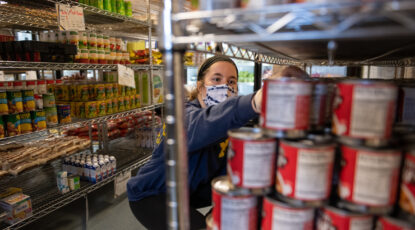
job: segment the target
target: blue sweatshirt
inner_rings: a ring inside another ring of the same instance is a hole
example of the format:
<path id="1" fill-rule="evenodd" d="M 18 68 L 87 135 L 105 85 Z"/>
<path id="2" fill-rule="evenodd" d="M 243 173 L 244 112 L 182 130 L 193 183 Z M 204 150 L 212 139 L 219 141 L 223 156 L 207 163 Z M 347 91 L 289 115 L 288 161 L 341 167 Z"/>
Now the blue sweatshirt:
<path id="1" fill-rule="evenodd" d="M 210 199 L 210 188 L 210 183 L 212 179 L 218 176 L 226 174 L 226 165 L 227 133 L 228 130 L 241 127 L 249 121 L 257 116 L 252 107 L 251 102 L 253 94 L 243 96 L 233 97 L 221 103 L 207 108 L 202 108 L 197 99 L 186 103 L 185 108 L 185 125 L 187 130 L 188 158 L 189 163 L 188 170 L 189 188 L 191 197 L 194 195 L 202 196 L 207 199 Z M 161 194 L 166 192 L 165 181 L 165 167 L 164 140 L 154 151 L 151 159 L 138 171 L 137 175 L 129 180 L 127 184 L 127 192 L 129 201 L 137 201 L 149 196 Z"/>

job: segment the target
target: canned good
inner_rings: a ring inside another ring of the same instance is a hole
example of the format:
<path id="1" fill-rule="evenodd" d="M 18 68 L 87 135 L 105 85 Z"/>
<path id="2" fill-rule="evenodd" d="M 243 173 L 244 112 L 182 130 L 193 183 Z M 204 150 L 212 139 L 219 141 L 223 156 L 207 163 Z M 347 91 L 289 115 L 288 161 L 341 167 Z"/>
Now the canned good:
<path id="1" fill-rule="evenodd" d="M 113 98 L 114 94 L 113 93 L 113 84 L 105 84 L 105 94 L 107 99 L 109 99 Z"/>
<path id="2" fill-rule="evenodd" d="M 130 101 L 130 109 L 134 109 L 137 108 L 136 105 L 135 97 L 136 96 L 132 95 L 130 97 L 129 95 Z"/>
<path id="3" fill-rule="evenodd" d="M 106 102 L 106 114 L 108 115 L 113 113 L 113 101 L 110 99 L 108 99 L 104 102 Z"/>
<path id="4" fill-rule="evenodd" d="M 7 91 L 7 98 L 8 102 L 9 114 L 18 113 L 19 113 L 23 112 L 23 108 L 22 95 L 21 91 L 18 91 L 15 90 L 11 91 Z"/>
<path id="5" fill-rule="evenodd" d="M 32 126 L 32 124 L 30 112 L 27 112 L 19 114 L 20 118 L 20 124 L 21 134 L 29 133 L 33 131 Z"/>
<path id="6" fill-rule="evenodd" d="M 88 118 L 96 118 L 97 116 L 97 102 L 95 101 L 91 101 L 89 102 L 85 102 L 85 117 Z"/>
<path id="7" fill-rule="evenodd" d="M 71 191 L 72 191 L 80 189 L 80 177 L 78 176 L 72 175 L 68 177 L 68 183 Z"/>
<path id="8" fill-rule="evenodd" d="M 98 100 L 105 100 L 106 98 L 105 93 L 106 89 L 104 84 L 96 84 L 94 87 L 94 91 L 95 99 Z"/>
<path id="9" fill-rule="evenodd" d="M 33 111 L 37 108 L 36 107 L 34 96 L 34 91 L 32 90 L 24 90 L 23 92 L 22 90 L 23 103 L 24 111 L 27 112 Z"/>
<path id="10" fill-rule="evenodd" d="M 88 36 L 88 48 L 91 49 L 96 49 L 97 47 L 97 37 L 95 33 L 89 33 Z"/>
<path id="11" fill-rule="evenodd" d="M 20 118 L 19 114 L 10 114 L 6 116 L 7 124 L 7 133 L 9 137 L 19 135 L 21 134 L 20 119 Z"/>
<path id="12" fill-rule="evenodd" d="M 296 141 L 281 140 L 279 146 L 279 151 L 277 163 L 277 170 L 276 189 L 278 193 L 282 195 L 281 199 L 292 204 L 298 204 L 312 206 L 321 206 L 328 199 L 330 194 L 333 171 L 334 158 L 335 154 L 335 145 L 331 139 L 319 141 L 309 138 Z"/>
<path id="13" fill-rule="evenodd" d="M 415 150 L 413 150 L 406 153 L 402 174 L 402 179 L 400 187 L 400 194 L 399 207 L 407 213 L 411 215 L 415 215 Z"/>
<path id="14" fill-rule="evenodd" d="M 76 91 L 76 99 L 80 101 L 88 101 L 90 99 L 89 90 L 89 86 L 84 84 L 81 84 L 76 86 L 77 90 Z"/>
<path id="15" fill-rule="evenodd" d="M 54 94 L 55 90 L 55 80 L 46 80 L 46 86 L 43 80 L 40 80 L 37 82 L 38 86 L 38 92 L 40 94 L 44 94 L 49 93 Z M 41 87 L 39 87 L 40 86 L 41 84 Z M 42 83 L 43 81 L 43 85 Z"/>
<path id="16" fill-rule="evenodd" d="M 0 91 L 0 115 L 7 115 L 9 112 L 7 97 L 7 95 L 6 91 Z"/>
<path id="17" fill-rule="evenodd" d="M 0 116 L 0 138 L 4 138 L 5 136 L 5 129 L 4 124 L 3 117 Z"/>
<path id="18" fill-rule="evenodd" d="M 98 101 L 97 112 L 98 116 L 105 116 L 106 114 L 106 101 L 104 100 L 100 100 L 102 101 Z"/>
<path id="19" fill-rule="evenodd" d="M 118 97 L 118 111 L 120 112 L 125 111 L 124 97 Z"/>
<path id="20" fill-rule="evenodd" d="M 141 106 L 141 104 L 140 95 L 136 94 L 135 97 L 136 108 L 140 108 Z"/>
<path id="21" fill-rule="evenodd" d="M 43 130 L 47 128 L 46 119 L 45 111 L 41 110 L 36 110 L 38 111 L 34 111 L 30 112 L 31 116 L 32 123 L 33 129 L 34 131 L 38 131 Z"/>
<path id="22" fill-rule="evenodd" d="M 401 160 L 401 151 L 392 148 L 384 149 L 378 149 L 358 146 L 342 145 L 341 147 L 341 167 L 339 175 L 339 189 L 338 187 L 339 196 L 342 200 L 339 204 L 340 208 L 346 208 L 353 211 L 362 212 L 366 212 L 374 214 L 385 214 L 389 212 L 395 202 L 397 193 L 399 172 Z"/>
<path id="23" fill-rule="evenodd" d="M 310 108 L 312 91 L 312 84 L 304 80 L 300 79 L 283 77 L 279 79 L 268 79 L 264 81 L 262 106 L 261 110 L 260 123 L 262 127 L 266 130 L 267 134 L 278 137 L 287 137 L 292 138 L 305 136 L 309 123 Z"/>
<path id="24" fill-rule="evenodd" d="M 118 98 L 113 98 L 112 101 L 112 109 L 113 113 L 117 113 L 119 111 L 118 108 L 119 104 L 118 106 Z"/>
<path id="25" fill-rule="evenodd" d="M 129 96 L 125 96 L 124 99 L 124 104 L 125 110 L 130 110 L 131 109 L 130 106 L 130 97 Z"/>
<path id="26" fill-rule="evenodd" d="M 36 95 L 37 88 L 36 85 L 36 80 L 29 80 L 31 81 L 26 81 L 26 89 L 29 90 L 33 90 Z"/>
<path id="27" fill-rule="evenodd" d="M 337 84 L 337 92 L 334 104 L 333 125 L 333 133 L 339 136 L 346 138 L 363 139 L 368 141 L 367 144 L 378 146 L 385 145 L 386 141 L 391 135 L 392 125 L 394 120 L 397 95 L 397 87 L 390 83 L 378 81 L 358 80 L 351 80 L 342 82 Z"/>
<path id="28" fill-rule="evenodd" d="M 43 109 L 43 95 L 35 95 L 34 97 L 35 99 L 36 109 Z"/>
<path id="29" fill-rule="evenodd" d="M 25 86 L 26 86 L 25 82 L 19 81 L 14 81 L 13 84 L 13 89 L 16 90 L 25 90 Z"/>
<path id="30" fill-rule="evenodd" d="M 58 120 L 57 111 L 56 107 L 46 107 L 45 110 L 45 112 L 47 124 L 49 126 L 57 125 L 58 124 Z"/>
<path id="31" fill-rule="evenodd" d="M 408 222 L 394 218 L 390 217 L 383 216 L 378 219 L 376 229 L 383 230 L 413 230 L 415 229 L 414 225 Z"/>
<path id="32" fill-rule="evenodd" d="M 333 207 L 327 206 L 320 210 L 318 216 L 316 223 L 316 230 L 329 230 L 333 229 L 340 230 L 372 230 L 374 223 L 374 218 L 372 215 L 364 214 L 352 213 L 345 210 L 340 209 Z"/>
<path id="33" fill-rule="evenodd" d="M 69 105 L 57 105 L 58 119 L 60 124 L 69 123 L 71 122 L 71 106 Z"/>
<path id="34" fill-rule="evenodd" d="M 85 108 L 85 103 L 83 102 L 76 102 L 76 117 L 80 118 L 84 118 L 86 117 Z"/>
<path id="35" fill-rule="evenodd" d="M 413 112 L 413 108 L 415 108 L 415 87 L 412 85 L 404 85 L 399 88 L 399 90 L 397 120 L 400 124 L 415 125 L 415 113 Z"/>
<path id="36" fill-rule="evenodd" d="M 218 177 L 212 181 L 212 196 L 213 208 L 212 212 L 213 224 L 213 229 L 223 229 L 221 230 L 230 229 L 248 229 L 252 230 L 257 229 L 257 199 L 254 195 L 250 194 L 249 190 L 235 188 L 229 181 L 227 177 Z"/>
<path id="37" fill-rule="evenodd" d="M 238 187 L 253 189 L 252 193 L 259 194 L 266 194 L 270 189 L 274 180 L 276 149 L 276 140 L 273 138 L 266 137 L 260 129 L 254 128 L 243 128 L 239 129 L 228 131 L 229 138 L 228 159 L 228 165 L 227 170 L 231 180 L 232 184 Z"/>
<path id="38" fill-rule="evenodd" d="M 119 84 L 115 83 L 113 85 L 113 93 L 114 97 L 118 97 L 119 96 L 119 92 L 118 85 Z"/>
<path id="39" fill-rule="evenodd" d="M 55 107 L 56 103 L 55 102 L 55 98 L 54 94 L 43 94 L 43 106 L 47 108 L 48 107 Z"/>
<path id="40" fill-rule="evenodd" d="M 70 102 L 70 116 L 72 117 L 76 117 L 76 102 Z"/>
<path id="41" fill-rule="evenodd" d="M 273 198 L 269 196 L 265 196 L 263 200 L 262 219 L 261 228 L 262 230 L 283 229 L 313 230 L 314 213 L 314 209 L 309 207 L 295 206 L 284 203 Z"/>
<path id="42" fill-rule="evenodd" d="M 328 89 L 327 84 L 321 81 L 316 81 L 318 82 L 313 82 L 313 86 L 312 99 L 310 115 L 310 124 L 312 128 L 313 129 L 317 130 L 321 130 L 323 129 L 326 122 L 325 117 L 326 119 L 326 113 L 325 115 L 327 103 L 326 102 L 328 93 Z"/>

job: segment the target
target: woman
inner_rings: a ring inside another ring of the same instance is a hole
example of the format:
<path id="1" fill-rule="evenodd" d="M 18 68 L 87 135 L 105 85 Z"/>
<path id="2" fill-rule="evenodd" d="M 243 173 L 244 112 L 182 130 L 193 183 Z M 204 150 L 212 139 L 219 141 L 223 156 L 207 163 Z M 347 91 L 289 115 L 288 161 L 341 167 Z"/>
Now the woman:
<path id="1" fill-rule="evenodd" d="M 211 205 L 211 188 L 210 183 L 213 178 L 226 174 L 227 130 L 241 127 L 256 116 L 260 110 L 261 100 L 261 92 L 244 96 L 237 96 L 238 89 L 237 85 L 238 71 L 234 62 L 229 58 L 221 56 L 215 56 L 206 60 L 199 69 L 196 90 L 190 94 L 190 99 L 185 106 L 185 123 L 187 131 L 188 157 L 189 164 L 188 171 L 190 202 L 190 215 L 191 229 L 205 228 L 205 217 L 195 209 Z M 166 208 L 165 197 L 166 189 L 165 184 L 164 143 L 161 143 L 154 152 L 151 160 L 139 170 L 136 176 L 129 181 L 127 185 L 128 196 L 132 211 L 138 220 L 148 229 L 166 229 Z"/>

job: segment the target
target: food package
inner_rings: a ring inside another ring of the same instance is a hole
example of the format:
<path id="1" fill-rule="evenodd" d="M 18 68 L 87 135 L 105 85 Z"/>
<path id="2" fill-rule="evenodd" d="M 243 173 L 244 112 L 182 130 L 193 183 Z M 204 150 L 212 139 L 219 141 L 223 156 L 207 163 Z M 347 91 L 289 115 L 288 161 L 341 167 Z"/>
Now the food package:
<path id="1" fill-rule="evenodd" d="M 0 200 L 0 206 L 7 214 L 5 221 L 7 223 L 12 225 L 18 222 L 31 216 L 32 214 L 32 205 L 30 196 L 24 194 L 19 192 L 11 195 Z"/>
<path id="2" fill-rule="evenodd" d="M 57 179 L 57 185 L 58 189 L 61 194 L 64 194 L 70 191 L 69 187 L 68 178 L 68 173 L 65 171 L 60 171 L 62 172 L 58 172 Z"/>

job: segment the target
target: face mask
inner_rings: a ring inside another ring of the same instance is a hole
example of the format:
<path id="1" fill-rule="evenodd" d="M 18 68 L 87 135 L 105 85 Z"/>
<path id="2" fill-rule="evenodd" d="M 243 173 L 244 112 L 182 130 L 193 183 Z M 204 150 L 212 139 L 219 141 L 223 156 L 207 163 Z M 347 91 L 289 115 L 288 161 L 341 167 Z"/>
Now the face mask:
<path id="1" fill-rule="evenodd" d="M 229 91 L 231 96 L 229 97 L 235 96 L 236 96 L 236 92 L 230 87 L 225 84 L 221 85 L 209 86 L 205 86 L 206 88 L 206 98 L 203 99 L 204 102 L 206 106 L 209 106 L 218 104 L 226 100 L 229 96 L 228 95 L 228 91 Z"/>

